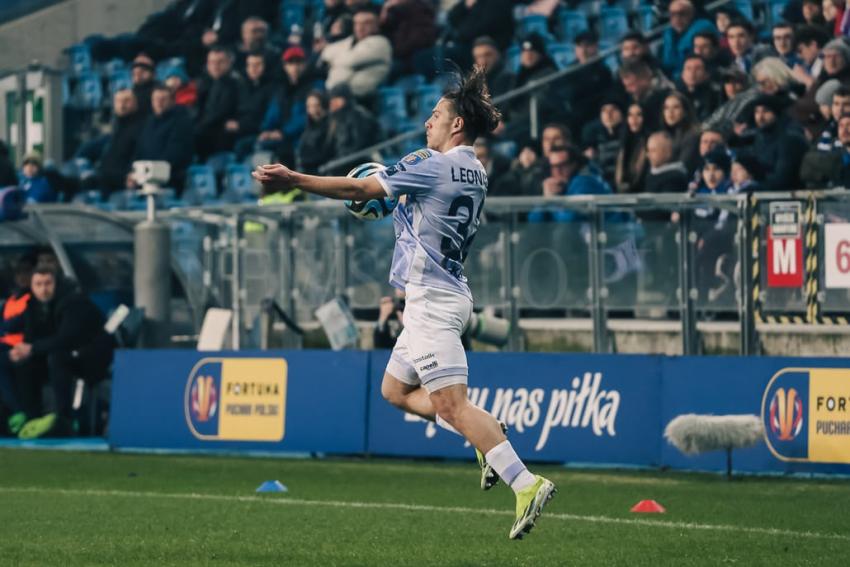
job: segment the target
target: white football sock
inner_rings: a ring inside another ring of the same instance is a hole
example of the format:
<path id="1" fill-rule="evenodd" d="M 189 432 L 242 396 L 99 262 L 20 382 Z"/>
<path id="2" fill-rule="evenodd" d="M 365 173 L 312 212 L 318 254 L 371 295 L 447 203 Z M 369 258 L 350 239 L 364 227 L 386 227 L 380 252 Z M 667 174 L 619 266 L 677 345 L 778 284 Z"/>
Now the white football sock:
<path id="1" fill-rule="evenodd" d="M 462 434 L 458 431 L 448 422 L 439 415 L 437 413 L 435 420 L 436 424 L 440 427 L 455 434 L 462 436 Z"/>
<path id="2" fill-rule="evenodd" d="M 527 469 L 514 450 L 510 442 L 506 440 L 487 452 L 485 457 L 487 461 L 503 481 L 509 485 L 516 493 L 532 485 L 536 482 L 536 478 Z"/>

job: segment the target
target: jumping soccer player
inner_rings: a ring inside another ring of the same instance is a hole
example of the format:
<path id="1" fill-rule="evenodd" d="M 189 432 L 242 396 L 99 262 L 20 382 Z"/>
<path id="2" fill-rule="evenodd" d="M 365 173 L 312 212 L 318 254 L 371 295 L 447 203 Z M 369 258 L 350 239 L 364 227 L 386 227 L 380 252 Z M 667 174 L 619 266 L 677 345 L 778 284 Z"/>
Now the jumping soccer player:
<path id="1" fill-rule="evenodd" d="M 471 148 L 474 139 L 495 129 L 501 117 L 491 101 L 482 69 L 476 68 L 441 98 L 425 124 L 427 148 L 412 153 L 397 164 L 366 178 L 322 177 L 300 174 L 280 164 L 261 166 L 252 175 L 270 192 L 294 188 L 334 199 L 360 201 L 406 196 L 393 212 L 397 237 L 389 282 L 407 293 L 403 332 L 399 336 L 384 376 L 381 393 L 389 402 L 403 410 L 423 417 L 466 438 L 476 449 L 482 472 L 482 489 L 490 488 L 500 476 L 516 493 L 516 518 L 508 537 L 517 540 L 532 529 L 545 504 L 556 492 L 553 482 L 529 472 L 505 436 L 502 426 L 493 416 L 467 401 L 468 364 L 460 338 L 472 312 L 472 297 L 462 265 L 477 230 L 487 191 L 487 174 Z"/>

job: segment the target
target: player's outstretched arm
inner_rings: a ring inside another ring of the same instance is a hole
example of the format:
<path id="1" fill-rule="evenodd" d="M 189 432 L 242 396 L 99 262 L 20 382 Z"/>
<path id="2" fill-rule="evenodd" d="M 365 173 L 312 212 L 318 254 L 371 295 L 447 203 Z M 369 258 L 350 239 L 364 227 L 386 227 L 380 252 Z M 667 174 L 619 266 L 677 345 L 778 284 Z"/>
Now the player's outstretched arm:
<path id="1" fill-rule="evenodd" d="M 346 177 L 322 177 L 299 173 L 279 164 L 259 166 L 252 174 L 263 186 L 265 192 L 275 192 L 298 188 L 306 192 L 334 199 L 343 200 L 363 201 L 386 196 L 386 192 L 374 176 L 359 179 Z"/>

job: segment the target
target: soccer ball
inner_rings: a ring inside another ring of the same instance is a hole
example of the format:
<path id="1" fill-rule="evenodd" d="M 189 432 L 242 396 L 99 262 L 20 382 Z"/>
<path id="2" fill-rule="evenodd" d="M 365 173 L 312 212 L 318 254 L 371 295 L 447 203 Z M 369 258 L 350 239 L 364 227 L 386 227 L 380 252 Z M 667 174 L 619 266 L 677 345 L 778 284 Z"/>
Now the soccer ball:
<path id="1" fill-rule="evenodd" d="M 390 215 L 397 205 L 397 199 L 389 197 L 384 197 L 377 199 L 372 199 L 365 201 L 358 201 L 346 200 L 344 204 L 347 210 L 358 219 L 371 221 L 378 220 Z M 351 170 L 346 176 L 356 178 L 365 178 L 378 172 L 386 168 L 380 163 L 368 162 L 360 165 Z"/>

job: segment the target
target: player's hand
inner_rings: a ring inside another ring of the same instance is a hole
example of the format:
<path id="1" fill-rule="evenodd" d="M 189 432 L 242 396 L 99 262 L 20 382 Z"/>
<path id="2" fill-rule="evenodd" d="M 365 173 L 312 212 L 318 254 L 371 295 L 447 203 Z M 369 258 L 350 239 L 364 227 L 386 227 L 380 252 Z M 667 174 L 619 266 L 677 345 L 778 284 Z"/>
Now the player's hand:
<path id="1" fill-rule="evenodd" d="M 394 311 L 395 307 L 393 300 L 391 297 L 386 296 L 381 298 L 379 308 L 379 317 L 378 321 L 381 323 L 386 322 Z"/>
<path id="2" fill-rule="evenodd" d="M 270 193 L 280 191 L 286 191 L 290 189 L 294 186 L 294 172 L 285 166 L 278 164 L 266 165 L 258 166 L 252 174 L 257 181 L 262 184 L 265 193 Z"/>

